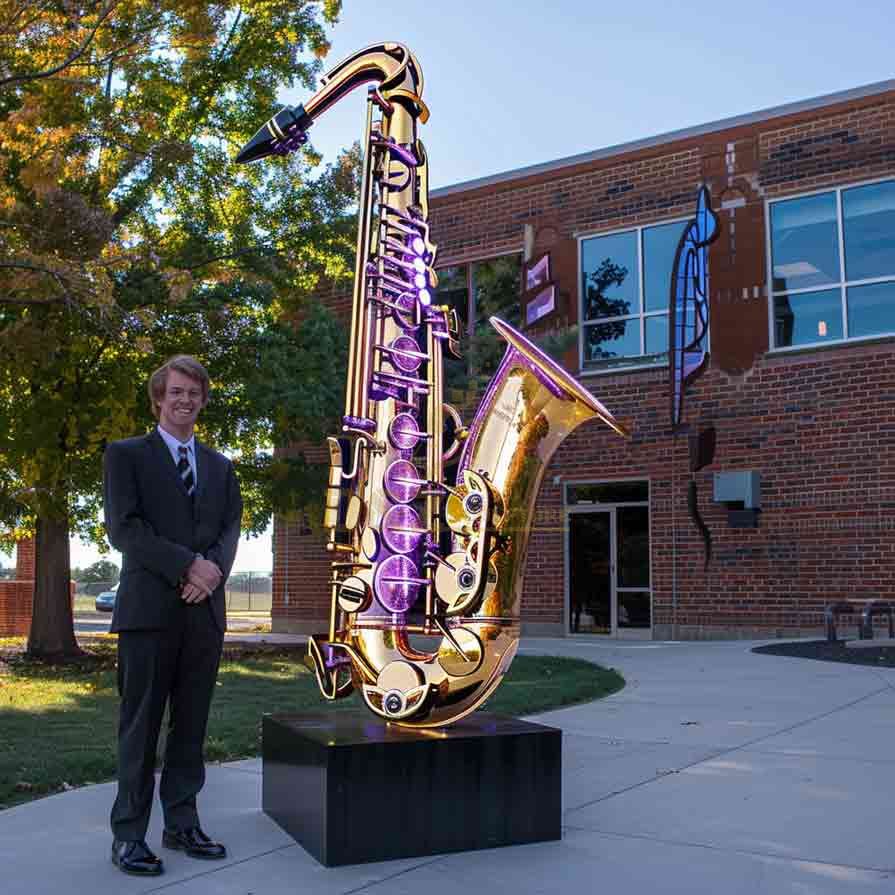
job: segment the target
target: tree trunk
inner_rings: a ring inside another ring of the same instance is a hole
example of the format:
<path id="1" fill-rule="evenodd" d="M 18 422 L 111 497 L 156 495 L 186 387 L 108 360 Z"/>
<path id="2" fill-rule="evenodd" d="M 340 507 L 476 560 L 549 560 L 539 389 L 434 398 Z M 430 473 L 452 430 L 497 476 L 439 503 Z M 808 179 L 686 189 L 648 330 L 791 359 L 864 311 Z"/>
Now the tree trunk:
<path id="1" fill-rule="evenodd" d="M 35 541 L 35 586 L 31 625 L 27 651 L 30 656 L 46 659 L 66 659 L 82 655 L 74 635 L 73 614 L 70 587 L 70 556 L 68 519 L 58 520 L 38 516 Z"/>

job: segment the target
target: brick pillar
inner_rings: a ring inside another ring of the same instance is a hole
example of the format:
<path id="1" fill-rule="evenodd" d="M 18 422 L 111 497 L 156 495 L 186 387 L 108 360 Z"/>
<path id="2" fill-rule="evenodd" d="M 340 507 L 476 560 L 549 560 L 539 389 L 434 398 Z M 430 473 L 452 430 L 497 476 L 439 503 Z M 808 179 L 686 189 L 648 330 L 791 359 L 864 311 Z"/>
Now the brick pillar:
<path id="1" fill-rule="evenodd" d="M 34 538 L 27 538 L 17 542 L 16 555 L 16 567 L 17 571 L 16 578 L 33 581 L 35 577 L 35 542 Z"/>
<path id="2" fill-rule="evenodd" d="M 0 581 L 0 636 L 28 636 L 32 614 L 35 570 L 35 543 L 32 537 L 18 542 L 16 552 L 16 578 L 12 580 Z"/>

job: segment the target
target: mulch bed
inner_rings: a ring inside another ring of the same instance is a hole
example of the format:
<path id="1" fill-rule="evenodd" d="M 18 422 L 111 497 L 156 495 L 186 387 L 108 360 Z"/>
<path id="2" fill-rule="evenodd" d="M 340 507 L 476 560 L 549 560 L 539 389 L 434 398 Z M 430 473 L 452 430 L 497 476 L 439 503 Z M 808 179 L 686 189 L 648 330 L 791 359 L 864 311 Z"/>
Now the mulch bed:
<path id="1" fill-rule="evenodd" d="M 782 656 L 878 667 L 895 667 L 895 646 L 864 647 L 857 649 L 846 647 L 846 642 L 840 640 L 830 643 L 825 640 L 775 643 L 753 648 L 753 653 Z"/>

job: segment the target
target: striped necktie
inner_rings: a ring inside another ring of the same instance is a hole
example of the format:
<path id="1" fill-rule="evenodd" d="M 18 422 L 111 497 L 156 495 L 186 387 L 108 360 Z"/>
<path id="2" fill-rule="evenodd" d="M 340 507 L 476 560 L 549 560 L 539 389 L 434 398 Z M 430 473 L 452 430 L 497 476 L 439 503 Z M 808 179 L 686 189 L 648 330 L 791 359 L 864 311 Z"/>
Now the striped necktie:
<path id="1" fill-rule="evenodd" d="M 178 446 L 179 458 L 177 469 L 189 496 L 193 495 L 195 488 L 194 476 L 189 462 L 188 453 L 188 447 L 181 445 Z"/>

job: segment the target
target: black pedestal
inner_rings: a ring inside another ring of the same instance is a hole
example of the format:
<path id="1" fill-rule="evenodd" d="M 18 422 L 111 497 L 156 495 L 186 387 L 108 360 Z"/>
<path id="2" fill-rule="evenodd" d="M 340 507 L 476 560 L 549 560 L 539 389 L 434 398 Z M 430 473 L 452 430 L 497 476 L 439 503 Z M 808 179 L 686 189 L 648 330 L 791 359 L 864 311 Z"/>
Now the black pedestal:
<path id="1" fill-rule="evenodd" d="M 263 810 L 322 864 L 329 866 L 412 857 L 558 839 L 561 835 L 561 730 L 532 723 L 478 713 L 449 727 L 428 730 L 408 730 L 375 720 L 369 715 L 335 711 L 324 715 L 268 715 L 263 717 Z"/>

